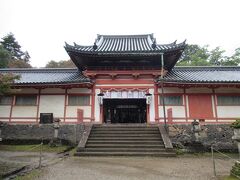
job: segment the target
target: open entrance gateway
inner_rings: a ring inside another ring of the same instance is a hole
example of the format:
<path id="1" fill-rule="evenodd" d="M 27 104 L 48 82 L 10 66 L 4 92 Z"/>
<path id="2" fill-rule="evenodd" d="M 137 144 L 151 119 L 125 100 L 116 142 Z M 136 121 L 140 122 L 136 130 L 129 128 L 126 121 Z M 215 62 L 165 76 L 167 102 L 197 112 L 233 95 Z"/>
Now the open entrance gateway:
<path id="1" fill-rule="evenodd" d="M 107 123 L 146 123 L 146 99 L 104 99 L 103 102 L 103 108 L 104 122 Z"/>

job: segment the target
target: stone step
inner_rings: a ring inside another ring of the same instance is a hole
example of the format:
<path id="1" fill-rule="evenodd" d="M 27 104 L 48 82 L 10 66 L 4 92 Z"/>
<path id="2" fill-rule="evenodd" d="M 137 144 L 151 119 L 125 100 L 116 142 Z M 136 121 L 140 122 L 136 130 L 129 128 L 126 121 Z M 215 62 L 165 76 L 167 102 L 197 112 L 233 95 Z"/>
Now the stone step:
<path id="1" fill-rule="evenodd" d="M 132 131 L 137 130 L 135 131 L 142 130 L 148 130 L 155 131 L 159 131 L 158 128 L 153 128 L 139 127 L 135 127 L 137 128 L 133 127 L 126 128 L 116 127 L 105 127 L 101 128 L 92 128 L 93 131 L 100 130 L 104 131 L 104 130 L 108 131 L 109 130 L 128 130 Z"/>
<path id="2" fill-rule="evenodd" d="M 87 145 L 94 144 L 143 144 L 141 145 L 150 144 L 163 144 L 163 142 L 161 141 L 156 140 L 154 141 L 148 141 L 150 140 L 144 141 L 129 141 L 123 140 L 115 141 L 117 140 L 111 141 L 97 140 L 98 141 L 94 140 L 88 140 L 87 143 Z"/>
<path id="3" fill-rule="evenodd" d="M 90 132 L 95 133 L 101 133 L 110 132 L 114 132 L 119 133 L 117 132 L 123 133 L 121 132 L 135 133 L 133 132 L 142 133 L 151 133 L 149 132 L 155 133 L 159 133 L 159 131 L 157 130 L 128 130 L 124 129 L 122 130 L 93 130 Z"/>
<path id="4" fill-rule="evenodd" d="M 135 151 L 140 152 L 167 152 L 165 148 L 133 148 L 130 147 L 126 148 L 86 148 L 80 152 L 84 151 L 85 152 L 137 152 Z"/>
<path id="5" fill-rule="evenodd" d="M 121 134 L 107 133 L 104 134 L 104 133 L 101 134 L 91 133 L 89 137 L 91 138 L 92 137 L 141 137 L 139 138 L 148 137 L 160 137 L 160 134 L 136 134 L 138 133 L 134 134 L 136 133 L 132 134 L 123 134 L 125 133 Z"/>
<path id="6" fill-rule="evenodd" d="M 108 144 L 89 144 L 87 143 L 85 147 L 87 148 L 94 147 L 92 148 L 96 147 L 109 148 L 129 148 L 127 147 L 136 148 L 151 148 L 149 147 L 154 148 L 165 148 L 163 144 L 125 144 L 127 143 L 123 144 L 116 143 Z"/>
<path id="7" fill-rule="evenodd" d="M 94 123 L 93 128 L 98 127 L 98 128 L 109 127 L 123 127 L 127 128 L 132 127 L 145 127 L 149 128 L 154 127 L 158 127 L 158 125 L 152 124 L 135 123 L 118 123 L 120 124 L 114 123 L 116 124 L 95 124 Z"/>
<path id="8" fill-rule="evenodd" d="M 171 152 L 138 152 L 140 151 L 132 152 L 124 152 L 118 151 L 120 152 L 77 152 L 76 151 L 75 156 L 150 156 L 167 157 L 175 157 L 176 155 L 175 153 Z"/>
<path id="9" fill-rule="evenodd" d="M 121 136 L 115 137 L 104 137 L 92 136 L 91 138 L 90 136 L 88 140 L 101 140 L 108 141 L 117 140 L 115 141 L 122 140 L 131 141 L 133 140 L 138 141 L 153 140 L 157 140 L 162 141 L 162 138 L 160 136 L 156 137 L 158 136 L 154 137 L 131 137 L 125 136 L 127 137 L 119 137 Z"/>
<path id="10" fill-rule="evenodd" d="M 124 131 L 91 131 L 91 134 L 156 134 L 160 135 L 159 131 L 130 131 L 126 130 Z"/>

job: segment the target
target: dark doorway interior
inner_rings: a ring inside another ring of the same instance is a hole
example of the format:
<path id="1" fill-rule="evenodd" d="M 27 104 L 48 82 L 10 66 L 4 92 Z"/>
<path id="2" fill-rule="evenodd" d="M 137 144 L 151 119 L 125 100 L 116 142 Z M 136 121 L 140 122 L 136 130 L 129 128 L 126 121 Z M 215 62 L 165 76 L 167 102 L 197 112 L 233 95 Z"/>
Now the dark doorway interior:
<path id="1" fill-rule="evenodd" d="M 144 99 L 104 99 L 103 101 L 104 121 L 106 123 L 146 123 L 146 100 Z"/>

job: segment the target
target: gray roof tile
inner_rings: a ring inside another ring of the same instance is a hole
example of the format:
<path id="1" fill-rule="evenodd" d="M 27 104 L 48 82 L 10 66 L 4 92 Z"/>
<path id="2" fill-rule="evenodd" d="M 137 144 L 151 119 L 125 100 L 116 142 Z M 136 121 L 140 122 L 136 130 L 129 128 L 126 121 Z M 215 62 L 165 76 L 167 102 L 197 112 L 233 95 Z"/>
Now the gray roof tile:
<path id="1" fill-rule="evenodd" d="M 168 72 L 164 78 L 165 83 L 166 82 L 170 82 L 189 83 L 240 83 L 240 67 L 238 66 L 236 67 L 175 67 L 171 70 L 173 71 Z"/>
<path id="2" fill-rule="evenodd" d="M 78 69 L 69 68 L 53 68 L 49 69 L 45 68 L 43 69 L 0 69 L 0 73 L 4 74 L 9 73 L 15 74 L 16 75 L 20 75 L 20 80 L 16 80 L 14 84 L 18 85 L 23 84 L 59 84 L 78 83 L 89 83 L 91 82 L 89 78 L 85 77 Z"/>
<path id="3" fill-rule="evenodd" d="M 74 47 L 66 43 L 65 49 L 68 51 L 78 52 L 85 53 L 107 53 L 105 54 L 112 53 L 145 53 L 150 52 L 154 53 L 165 52 L 180 49 L 184 49 L 186 45 L 184 40 L 184 42 L 177 44 L 176 45 L 176 41 L 172 43 L 168 44 L 156 44 L 156 41 L 152 34 L 147 34 L 143 35 L 98 35 L 98 36 L 94 44 L 96 45 L 96 49 L 94 49 L 94 46 L 84 46 L 78 45 L 74 43 Z M 155 49 L 154 47 L 155 44 Z"/>

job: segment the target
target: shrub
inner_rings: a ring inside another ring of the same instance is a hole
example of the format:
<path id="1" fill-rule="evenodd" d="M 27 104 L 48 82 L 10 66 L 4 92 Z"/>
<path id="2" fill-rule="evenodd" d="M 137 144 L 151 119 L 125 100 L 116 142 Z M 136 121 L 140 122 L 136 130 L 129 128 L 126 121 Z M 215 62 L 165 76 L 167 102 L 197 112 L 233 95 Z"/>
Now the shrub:
<path id="1" fill-rule="evenodd" d="M 240 119 L 238 119 L 230 125 L 232 126 L 230 127 L 235 128 L 240 128 Z"/>

